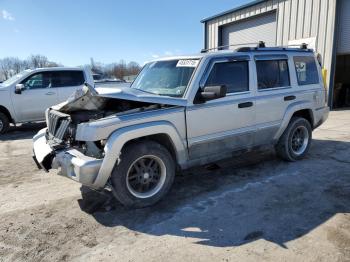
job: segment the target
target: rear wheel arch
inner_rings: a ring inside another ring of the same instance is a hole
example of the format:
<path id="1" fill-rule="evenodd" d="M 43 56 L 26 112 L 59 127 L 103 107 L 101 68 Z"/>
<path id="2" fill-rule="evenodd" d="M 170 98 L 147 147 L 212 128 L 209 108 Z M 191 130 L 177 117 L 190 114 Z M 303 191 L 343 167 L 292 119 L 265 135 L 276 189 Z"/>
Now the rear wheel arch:
<path id="1" fill-rule="evenodd" d="M 307 104 L 297 104 L 295 105 L 291 105 L 287 110 L 285 113 L 281 123 L 278 130 L 274 136 L 274 140 L 276 144 L 280 138 L 289 125 L 293 118 L 298 117 L 304 118 L 308 121 L 310 125 L 312 130 L 313 130 L 315 126 L 314 123 L 314 114 L 312 108 L 311 110 L 311 105 Z"/>
<path id="2" fill-rule="evenodd" d="M 313 113 L 311 109 L 302 109 L 294 112 L 289 122 L 294 118 L 292 117 L 300 117 L 305 119 L 310 123 L 312 130 L 314 126 L 314 118 Z"/>

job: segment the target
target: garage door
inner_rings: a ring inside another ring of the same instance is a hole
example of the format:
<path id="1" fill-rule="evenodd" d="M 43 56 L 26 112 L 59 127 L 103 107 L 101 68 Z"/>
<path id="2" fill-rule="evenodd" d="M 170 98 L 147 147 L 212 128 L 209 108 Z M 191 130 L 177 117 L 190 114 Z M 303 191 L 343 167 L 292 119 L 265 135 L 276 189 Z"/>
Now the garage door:
<path id="1" fill-rule="evenodd" d="M 242 21 L 233 23 L 222 27 L 221 36 L 222 36 L 221 40 L 222 45 L 239 45 L 246 43 L 256 43 L 259 41 L 264 41 L 267 46 L 274 46 L 276 43 L 276 11 L 268 14 L 262 15 Z M 229 49 L 235 49 L 238 47 L 236 46 L 232 47 Z"/>
<path id="2" fill-rule="evenodd" d="M 350 1 L 348 0 L 343 0 L 339 1 L 340 6 L 338 10 L 340 10 L 340 15 L 339 19 L 340 25 L 339 23 L 338 37 L 338 41 L 337 50 L 338 54 L 350 54 Z"/>

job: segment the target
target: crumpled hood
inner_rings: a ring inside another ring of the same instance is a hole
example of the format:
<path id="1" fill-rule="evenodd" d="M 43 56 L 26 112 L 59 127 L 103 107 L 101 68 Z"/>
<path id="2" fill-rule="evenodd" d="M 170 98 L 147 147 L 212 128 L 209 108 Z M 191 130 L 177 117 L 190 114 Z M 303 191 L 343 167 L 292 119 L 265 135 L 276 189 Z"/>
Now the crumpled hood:
<path id="1" fill-rule="evenodd" d="M 98 92 L 98 96 L 101 97 L 121 99 L 134 101 L 163 104 L 179 106 L 186 106 L 186 100 L 182 98 L 175 98 L 166 96 L 162 96 L 149 93 L 133 88 L 128 87 L 124 86 L 117 86 L 113 87 L 107 87 L 109 88 L 100 87 L 94 89 Z"/>
<path id="2" fill-rule="evenodd" d="M 149 103 L 159 104 L 163 105 L 186 106 L 187 102 L 184 98 L 175 98 L 151 94 L 135 89 L 123 86 L 107 87 L 103 87 L 95 88 L 87 84 L 85 84 L 83 88 L 78 90 L 74 93 L 64 102 L 59 104 L 52 107 L 52 109 L 57 110 L 62 112 L 66 112 L 84 109 L 87 110 L 94 110 L 99 108 L 108 98 L 126 100 Z"/>

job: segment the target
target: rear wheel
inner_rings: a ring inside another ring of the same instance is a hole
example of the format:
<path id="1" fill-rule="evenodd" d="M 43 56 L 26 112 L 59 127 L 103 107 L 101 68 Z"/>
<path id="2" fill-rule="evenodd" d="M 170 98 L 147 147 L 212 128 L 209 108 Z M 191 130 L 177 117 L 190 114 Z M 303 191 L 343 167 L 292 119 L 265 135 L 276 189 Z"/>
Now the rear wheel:
<path id="1" fill-rule="evenodd" d="M 130 207 L 135 207 L 139 208 L 152 205 L 162 199 L 169 190 L 174 180 L 175 174 L 175 166 L 174 159 L 166 148 L 156 142 L 150 141 L 146 141 L 138 143 L 132 144 L 123 149 L 121 156 L 121 162 L 114 167 L 111 178 L 113 194 L 123 205 Z"/>
<path id="2" fill-rule="evenodd" d="M 289 161 L 295 161 L 303 158 L 307 153 L 309 149 L 312 137 L 312 131 L 310 123 L 306 119 L 299 117 L 293 117 L 290 122 L 287 128 L 279 140 L 276 146 L 276 151 L 279 156 L 283 159 Z"/>
<path id="3" fill-rule="evenodd" d="M 9 120 L 8 118 L 4 113 L 0 112 L 0 134 L 3 134 L 7 132 L 9 127 Z"/>

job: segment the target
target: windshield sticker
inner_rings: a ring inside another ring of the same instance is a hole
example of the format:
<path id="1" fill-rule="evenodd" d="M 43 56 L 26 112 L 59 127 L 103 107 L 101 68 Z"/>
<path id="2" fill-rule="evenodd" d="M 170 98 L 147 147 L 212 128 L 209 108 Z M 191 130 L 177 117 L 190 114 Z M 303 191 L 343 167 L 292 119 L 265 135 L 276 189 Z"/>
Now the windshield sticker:
<path id="1" fill-rule="evenodd" d="M 179 60 L 176 66 L 177 67 L 197 67 L 197 66 L 199 62 L 199 60 L 192 60 L 186 59 L 188 60 Z"/>

